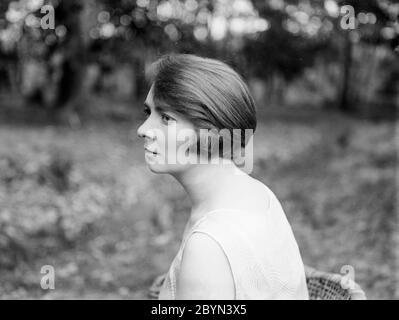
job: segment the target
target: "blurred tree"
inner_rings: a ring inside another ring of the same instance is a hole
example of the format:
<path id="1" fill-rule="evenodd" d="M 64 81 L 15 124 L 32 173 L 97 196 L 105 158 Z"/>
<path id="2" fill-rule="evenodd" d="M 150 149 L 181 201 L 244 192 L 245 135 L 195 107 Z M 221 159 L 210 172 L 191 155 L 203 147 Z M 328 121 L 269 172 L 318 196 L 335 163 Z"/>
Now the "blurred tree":
<path id="1" fill-rule="evenodd" d="M 108 28 L 112 30 L 105 41 L 102 36 L 97 39 L 97 50 L 107 52 L 109 59 L 120 62 L 127 62 L 132 64 L 136 77 L 137 95 L 143 94 L 145 88 L 144 71 L 146 63 L 151 61 L 158 54 L 173 51 L 201 51 L 201 46 L 193 35 L 195 27 L 198 23 L 196 18 L 203 12 L 213 12 L 213 0 L 191 0 L 187 1 L 179 0 L 162 1 L 154 0 L 141 0 L 133 1 L 119 0 L 115 1 L 107 0 L 97 0 L 103 4 L 103 10 L 100 14 L 98 29 L 100 33 Z"/>
<path id="2" fill-rule="evenodd" d="M 29 84 L 27 89 L 22 91 L 30 104 L 35 101 L 54 110 L 78 110 L 85 92 L 84 83 L 88 64 L 98 64 L 102 71 L 114 69 L 117 65 L 126 64 L 131 66 L 137 78 L 133 81 L 137 86 L 137 96 L 144 92 L 144 68 L 146 63 L 160 53 L 168 51 L 201 51 L 210 49 L 204 42 L 199 43 L 193 35 L 195 26 L 205 22 L 198 22 L 197 16 L 211 13 L 213 6 L 213 0 L 166 1 L 152 0 L 90 0 L 86 1 L 72 0 L 42 0 L 12 1 L 8 0 L 1 3 L 0 12 L 0 25 L 4 28 L 2 37 L 0 43 L 2 43 L 0 59 L 5 62 L 6 56 L 15 57 L 23 72 L 26 65 L 33 77 L 22 76 L 21 85 L 25 82 Z M 55 8 L 56 26 L 55 30 L 42 29 L 40 25 L 41 14 L 39 9 L 45 4 L 50 4 Z M 43 70 L 41 78 L 36 75 L 39 69 Z"/>
<path id="3" fill-rule="evenodd" d="M 67 35 L 62 43 L 52 49 L 50 54 L 54 54 L 54 52 L 62 52 L 61 62 L 60 60 L 61 73 L 56 98 L 54 102 L 54 107 L 61 108 L 69 104 L 73 107 L 76 107 L 76 101 L 79 101 L 81 90 L 83 86 L 82 81 L 84 78 L 85 67 L 87 63 L 87 42 L 84 37 L 87 30 L 83 30 L 82 14 L 87 6 L 90 6 L 90 1 L 68 0 L 70 1 L 62 1 L 56 8 L 57 22 L 62 24 L 67 31 Z"/>
<path id="4" fill-rule="evenodd" d="M 276 1 L 265 1 L 255 0 L 253 2 L 261 17 L 265 18 L 269 24 L 269 29 L 260 33 L 255 37 L 250 37 L 243 49 L 249 60 L 258 62 L 253 65 L 254 71 L 254 75 L 267 79 L 277 73 L 282 75 L 285 79 L 290 80 L 300 74 L 303 69 L 313 63 L 314 55 L 324 43 L 315 38 L 308 38 L 303 34 L 293 31 L 289 26 L 290 16 L 284 9 L 287 5 L 282 3 L 277 6 Z"/>
<path id="5" fill-rule="evenodd" d="M 6 75 L 6 77 L 1 77 L 0 84 L 0 88 L 2 83 L 4 87 L 7 83 L 14 93 L 17 93 L 17 79 L 15 75 L 17 74 L 17 64 L 18 58 L 15 51 L 10 47 L 8 43 L 0 40 L 0 73 Z M 5 14 L 7 10 L 9 2 L 5 0 L 0 2 L 0 30 L 6 29 L 7 24 Z M 9 31 L 8 36 L 9 37 L 11 36 L 12 30 Z M 7 34 L 4 34 L 3 37 L 6 38 Z"/>
<path id="6" fill-rule="evenodd" d="M 63 1 L 8 1 L 2 2 L 1 11 L 4 15 L 3 23 L 2 52 L 17 58 L 19 67 L 19 75 L 21 91 L 28 103 L 37 102 L 57 109 L 73 103 L 73 97 L 77 96 L 81 86 L 82 72 L 84 72 L 85 55 L 86 49 L 82 37 L 84 33 L 81 26 L 81 11 L 90 1 L 81 2 L 77 0 Z M 41 19 L 43 15 L 39 10 L 46 4 L 54 5 L 55 9 L 56 29 L 45 29 L 41 24 Z"/>
<path id="7" fill-rule="evenodd" d="M 399 12 L 399 5 L 393 1 L 383 0 L 346 1 L 334 0 L 273 0 L 269 1 L 257 0 L 251 0 L 254 6 L 262 17 L 270 24 L 269 29 L 248 40 L 244 52 L 248 60 L 257 61 L 253 74 L 267 79 L 277 73 L 289 80 L 301 74 L 305 67 L 311 66 L 314 62 L 316 57 L 323 56 L 326 61 L 335 61 L 341 65 L 341 78 L 337 84 L 340 88 L 340 94 L 337 98 L 337 107 L 344 112 L 350 112 L 354 106 L 354 101 L 350 101 L 351 81 L 351 71 L 353 63 L 353 46 L 359 43 L 367 43 L 373 46 L 382 45 L 387 45 L 393 50 L 399 46 L 399 29 L 397 20 Z M 344 17 L 345 11 L 341 11 L 345 5 L 349 5 L 353 10 L 353 16 Z M 343 20 L 349 18 L 354 19 L 354 29 L 347 28 Z"/>
<path id="8" fill-rule="evenodd" d="M 273 83 L 275 79 L 283 79 L 275 86 L 281 89 L 282 84 L 300 76 L 305 68 L 313 66 L 317 59 L 340 66 L 340 78 L 335 81 L 340 93 L 336 98 L 337 107 L 346 113 L 353 109 L 362 89 L 359 83 L 352 81 L 359 67 L 360 54 L 356 56 L 355 49 L 365 44 L 373 48 L 384 46 L 392 51 L 398 47 L 398 23 L 399 3 L 387 0 L 342 1 L 338 0 L 250 0 L 240 0 L 230 2 L 219 0 L 68 0 L 3 0 L 0 5 L 0 73 L 7 74 L 14 88 L 19 88 L 31 105 L 33 100 L 54 110 L 79 109 L 87 88 L 88 66 L 97 68 L 100 77 L 105 73 L 128 67 L 136 78 L 131 80 L 137 87 L 136 98 L 145 92 L 144 69 L 146 64 L 162 53 L 174 51 L 200 54 L 225 60 L 247 76 L 256 76 Z M 56 25 L 55 30 L 42 29 L 40 23 L 40 9 L 46 3 L 55 7 Z M 345 5 L 353 6 L 355 22 L 353 30 L 343 27 L 341 8 Z M 391 75 L 383 82 L 393 90 L 396 86 L 397 76 Z M 253 30 L 244 34 L 237 32 L 237 28 L 248 22 Z M 240 15 L 252 16 L 246 23 L 236 18 Z M 248 11 L 248 3 L 252 3 L 256 12 Z M 375 51 L 376 59 L 382 56 Z M 261 28 L 255 28 L 260 22 Z"/>
<path id="9" fill-rule="evenodd" d="M 392 1 L 376 0 L 358 1 L 348 0 L 346 1 L 338 1 L 337 3 L 340 8 L 346 5 L 350 5 L 354 10 L 354 29 L 342 29 L 342 21 L 343 17 L 339 16 L 335 23 L 335 27 L 329 37 L 338 37 L 340 41 L 342 61 L 342 81 L 341 94 L 338 102 L 338 106 L 341 111 L 348 112 L 353 111 L 355 105 L 354 101 L 350 97 L 350 91 L 356 91 L 356 87 L 355 83 L 351 82 L 351 72 L 353 65 L 353 54 L 354 46 L 360 43 L 365 43 L 370 44 L 374 47 L 378 45 L 388 45 L 393 51 L 399 44 L 399 30 L 396 26 L 396 36 L 393 28 L 394 35 L 386 37 L 386 30 L 391 30 L 391 27 L 397 24 L 399 9 Z"/>

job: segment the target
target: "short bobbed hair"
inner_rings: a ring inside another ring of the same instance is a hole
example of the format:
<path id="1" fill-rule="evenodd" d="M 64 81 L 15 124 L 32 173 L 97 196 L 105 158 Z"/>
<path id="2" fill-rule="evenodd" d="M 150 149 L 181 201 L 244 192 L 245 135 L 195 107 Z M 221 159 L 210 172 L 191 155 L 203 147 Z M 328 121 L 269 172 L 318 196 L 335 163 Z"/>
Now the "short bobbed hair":
<path id="1" fill-rule="evenodd" d="M 240 75 L 224 62 L 191 54 L 168 54 L 162 56 L 150 65 L 146 71 L 146 78 L 153 86 L 153 96 L 154 104 L 181 116 L 193 124 L 196 129 L 206 129 L 216 131 L 227 129 L 230 133 L 232 138 L 231 145 L 232 151 L 231 155 L 222 154 L 222 158 L 227 156 L 234 161 L 235 154 L 247 145 L 251 135 L 244 134 L 246 129 L 250 132 L 255 133 L 257 123 L 255 102 L 246 84 Z M 216 145 L 222 150 L 222 143 L 220 137 L 216 137 L 217 141 Z M 240 140 L 234 144 L 239 146 L 240 150 L 234 149 L 233 142 L 236 138 Z"/>

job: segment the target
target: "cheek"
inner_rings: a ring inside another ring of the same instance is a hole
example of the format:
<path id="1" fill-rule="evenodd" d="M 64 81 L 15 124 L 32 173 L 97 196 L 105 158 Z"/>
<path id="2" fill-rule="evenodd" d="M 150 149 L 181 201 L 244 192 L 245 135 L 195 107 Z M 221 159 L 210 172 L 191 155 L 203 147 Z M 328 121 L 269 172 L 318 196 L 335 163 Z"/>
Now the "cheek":
<path id="1" fill-rule="evenodd" d="M 183 128 L 179 133 L 177 137 L 177 143 L 176 141 L 177 149 L 178 153 L 188 153 L 188 149 L 192 149 L 196 144 L 198 139 L 197 134 L 194 129 L 188 128 Z"/>
<path id="2" fill-rule="evenodd" d="M 156 140 L 155 138 L 156 143 L 160 148 L 160 150 L 164 150 L 167 144 L 168 134 L 167 130 L 164 128 L 161 127 L 157 129 Z"/>

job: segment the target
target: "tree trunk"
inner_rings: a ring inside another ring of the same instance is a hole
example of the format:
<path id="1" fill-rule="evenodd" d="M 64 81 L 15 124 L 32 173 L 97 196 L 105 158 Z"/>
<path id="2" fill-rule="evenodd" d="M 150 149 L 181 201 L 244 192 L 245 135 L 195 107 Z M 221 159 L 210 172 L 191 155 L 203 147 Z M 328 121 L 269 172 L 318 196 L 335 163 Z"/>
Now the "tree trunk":
<path id="1" fill-rule="evenodd" d="M 60 65 L 61 76 L 57 85 L 57 96 L 53 107 L 55 110 L 66 109 L 76 110 L 82 93 L 86 62 L 87 62 L 86 51 L 86 45 L 84 39 L 84 32 L 82 29 L 80 16 L 83 11 L 84 2 L 83 5 L 76 0 L 65 2 L 63 2 L 60 9 L 66 17 L 64 22 L 68 31 L 68 40 L 64 47 L 59 49 L 62 54 L 62 62 Z"/>
<path id="2" fill-rule="evenodd" d="M 135 99 L 139 99 L 142 97 L 146 94 L 147 87 L 147 83 L 145 78 L 144 67 L 145 69 L 144 61 L 139 59 L 135 59 L 133 63 L 134 75 L 135 79 L 134 80 L 135 84 L 134 97 Z"/>
<path id="3" fill-rule="evenodd" d="M 340 111 L 347 113 L 353 110 L 353 107 L 351 106 L 351 102 L 349 98 L 350 82 L 350 74 L 352 63 L 352 43 L 349 37 L 349 33 L 346 33 L 344 38 L 343 49 L 343 54 L 342 77 L 342 82 L 341 93 L 339 99 L 338 107 Z"/>
<path id="4" fill-rule="evenodd" d="M 12 95 L 18 95 L 19 93 L 18 81 L 17 77 L 18 67 L 16 62 L 12 61 L 7 64 L 7 72 L 10 85 L 10 87 Z"/>

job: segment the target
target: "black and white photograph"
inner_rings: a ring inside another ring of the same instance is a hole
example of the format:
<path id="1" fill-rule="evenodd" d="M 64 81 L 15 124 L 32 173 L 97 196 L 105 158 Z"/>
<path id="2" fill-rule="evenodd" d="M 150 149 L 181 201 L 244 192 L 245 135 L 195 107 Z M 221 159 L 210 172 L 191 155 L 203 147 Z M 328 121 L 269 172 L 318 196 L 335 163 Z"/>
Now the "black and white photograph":
<path id="1" fill-rule="evenodd" d="M 147 314 L 180 318 L 192 314 L 248 316 L 251 300 L 399 300 L 399 174 L 398 170 L 399 130 L 399 0 L 0 0 L 0 300 L 145 300 L 154 302 Z M 183 304 L 173 308 L 173 300 L 199 301 L 195 309 Z M 200 300 L 211 300 L 213 304 L 201 305 Z"/>

